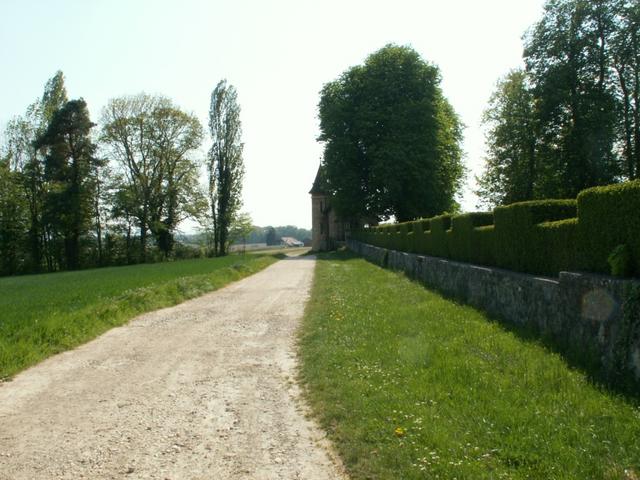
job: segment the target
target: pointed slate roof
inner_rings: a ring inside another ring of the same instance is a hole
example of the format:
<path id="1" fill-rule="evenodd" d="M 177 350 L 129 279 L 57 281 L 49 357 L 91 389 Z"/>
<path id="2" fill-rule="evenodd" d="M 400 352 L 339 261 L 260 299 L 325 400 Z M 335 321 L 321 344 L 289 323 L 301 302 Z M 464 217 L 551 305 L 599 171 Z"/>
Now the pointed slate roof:
<path id="1" fill-rule="evenodd" d="M 327 182 L 326 177 L 325 170 L 322 165 L 320 165 L 317 172 L 312 188 L 309 192 L 311 194 L 326 194 L 327 190 L 326 186 Z"/>

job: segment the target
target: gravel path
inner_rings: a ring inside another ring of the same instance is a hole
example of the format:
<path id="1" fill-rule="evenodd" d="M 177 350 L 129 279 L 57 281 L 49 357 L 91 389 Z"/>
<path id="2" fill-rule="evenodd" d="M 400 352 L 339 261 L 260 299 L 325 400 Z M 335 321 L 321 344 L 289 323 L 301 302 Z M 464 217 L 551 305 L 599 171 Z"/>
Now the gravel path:
<path id="1" fill-rule="evenodd" d="M 310 289 L 315 261 L 310 256 L 285 259 L 261 272 L 218 291 L 174 307 L 142 315 L 125 326 L 114 329 L 76 350 L 60 354 L 0 385 L 0 479 L 150 478 L 157 479 L 346 479 L 320 430 L 306 418 L 296 383 L 295 333 Z"/>

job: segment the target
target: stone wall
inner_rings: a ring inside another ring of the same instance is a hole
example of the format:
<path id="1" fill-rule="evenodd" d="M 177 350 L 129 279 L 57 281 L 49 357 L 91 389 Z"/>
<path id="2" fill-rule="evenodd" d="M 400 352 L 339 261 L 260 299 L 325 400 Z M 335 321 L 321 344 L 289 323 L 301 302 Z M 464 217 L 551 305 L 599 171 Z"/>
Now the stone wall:
<path id="1" fill-rule="evenodd" d="M 567 272 L 561 272 L 558 279 L 542 277 L 437 258 L 384 249 L 352 240 L 347 243 L 350 249 L 378 265 L 405 272 L 409 276 L 447 295 L 485 311 L 491 316 L 511 323 L 533 327 L 543 336 L 552 340 L 554 345 L 596 365 L 599 375 L 609 382 L 629 381 L 636 387 L 640 387 L 640 314 L 637 303 L 629 301 L 633 289 L 640 289 L 640 281 L 619 279 L 607 276 Z"/>

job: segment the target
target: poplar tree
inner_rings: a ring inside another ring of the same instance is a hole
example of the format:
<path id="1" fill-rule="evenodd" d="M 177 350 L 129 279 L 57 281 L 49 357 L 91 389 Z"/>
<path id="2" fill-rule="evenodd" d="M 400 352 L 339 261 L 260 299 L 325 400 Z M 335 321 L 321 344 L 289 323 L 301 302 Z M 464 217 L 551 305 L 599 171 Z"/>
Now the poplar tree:
<path id="1" fill-rule="evenodd" d="M 241 139 L 242 133 L 240 117 L 240 107 L 238 103 L 236 90 L 232 85 L 228 85 L 226 80 L 221 80 L 212 92 L 209 113 L 209 126 L 212 139 L 212 145 L 208 157 L 208 175 L 209 199 L 213 229 L 213 239 L 214 255 L 222 256 L 227 254 L 229 239 L 229 231 L 233 221 L 242 205 L 242 183 L 245 171 L 242 154 L 243 146 Z"/>

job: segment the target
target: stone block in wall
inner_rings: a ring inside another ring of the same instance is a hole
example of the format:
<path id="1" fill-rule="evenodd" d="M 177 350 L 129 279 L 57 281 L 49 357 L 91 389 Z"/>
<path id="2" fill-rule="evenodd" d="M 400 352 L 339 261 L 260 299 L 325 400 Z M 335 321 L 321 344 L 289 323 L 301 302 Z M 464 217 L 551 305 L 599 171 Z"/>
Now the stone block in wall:
<path id="1" fill-rule="evenodd" d="M 602 275 L 567 272 L 560 272 L 559 305 L 564 309 L 565 327 L 569 344 L 575 348 L 584 348 L 587 352 L 599 356 L 597 360 L 602 366 L 608 376 L 617 376 L 624 375 L 625 371 L 631 372 L 635 378 L 640 379 L 640 317 L 637 304 L 633 305 L 630 301 L 633 289 L 640 289 L 640 282 L 621 279 Z"/>

